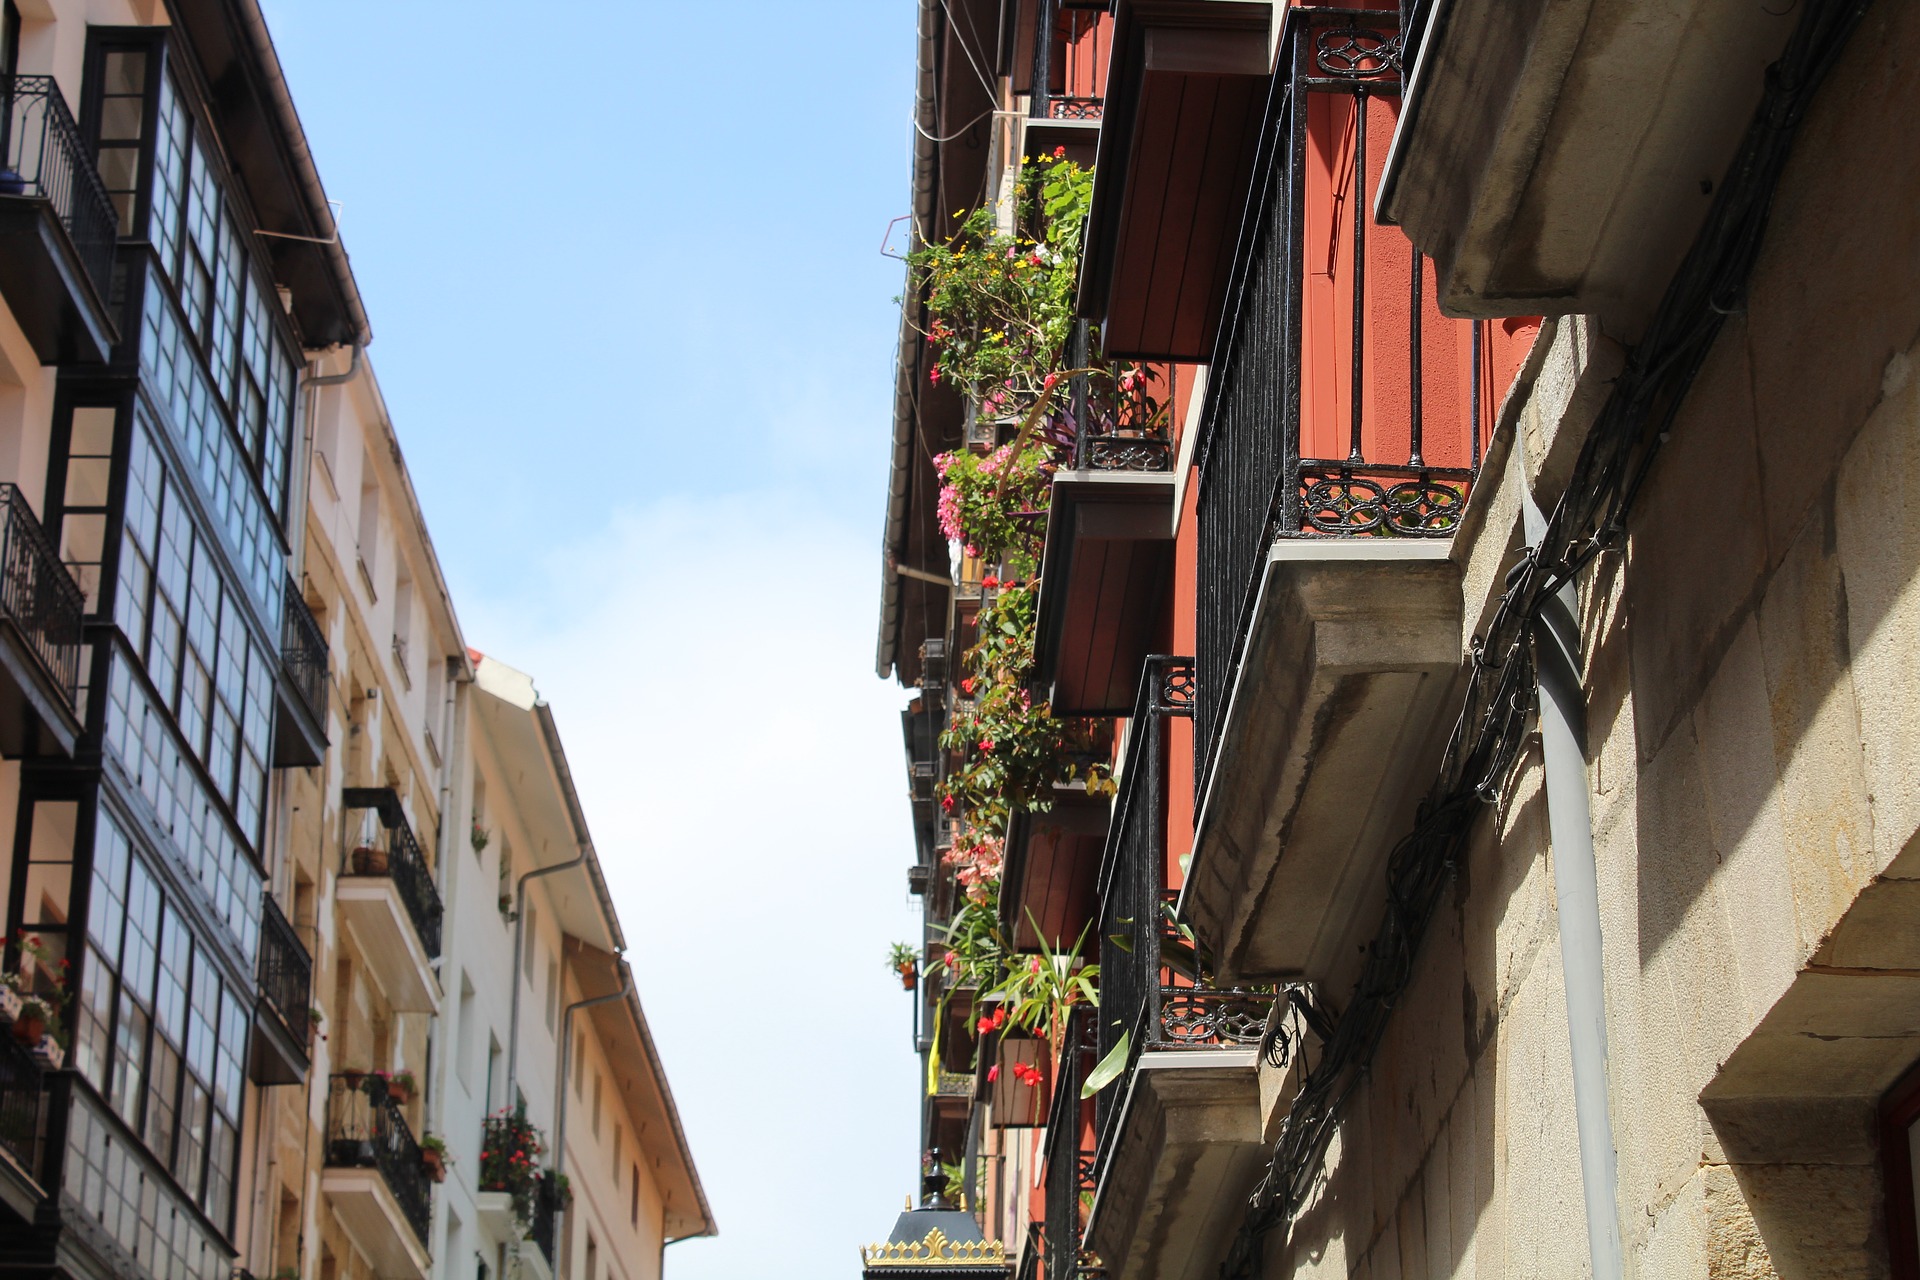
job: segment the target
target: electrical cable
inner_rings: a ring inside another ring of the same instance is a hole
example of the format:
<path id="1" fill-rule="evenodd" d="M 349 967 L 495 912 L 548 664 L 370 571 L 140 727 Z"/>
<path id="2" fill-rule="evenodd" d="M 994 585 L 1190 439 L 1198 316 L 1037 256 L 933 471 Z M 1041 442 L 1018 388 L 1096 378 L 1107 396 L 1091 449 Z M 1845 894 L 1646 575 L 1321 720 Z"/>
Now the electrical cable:
<path id="1" fill-rule="evenodd" d="M 1521 753 L 1534 696 L 1532 639 L 1544 601 L 1625 538 L 1626 521 L 1689 389 L 1728 316 L 1739 312 L 1762 243 L 1777 185 L 1809 103 L 1866 10 L 1869 0 L 1808 0 L 1783 53 L 1767 70 L 1764 95 L 1704 224 L 1598 415 L 1541 537 L 1510 570 L 1494 617 L 1472 646 L 1468 693 L 1449 740 L 1438 777 L 1409 832 L 1388 855 L 1386 912 L 1354 991 L 1302 1083 L 1219 1271 L 1224 1280 L 1250 1280 L 1262 1271 L 1262 1240 L 1272 1230 L 1289 1225 L 1307 1199 L 1345 1104 L 1365 1080 L 1396 1003 L 1406 990 L 1422 939 L 1483 808 L 1497 800 Z"/>

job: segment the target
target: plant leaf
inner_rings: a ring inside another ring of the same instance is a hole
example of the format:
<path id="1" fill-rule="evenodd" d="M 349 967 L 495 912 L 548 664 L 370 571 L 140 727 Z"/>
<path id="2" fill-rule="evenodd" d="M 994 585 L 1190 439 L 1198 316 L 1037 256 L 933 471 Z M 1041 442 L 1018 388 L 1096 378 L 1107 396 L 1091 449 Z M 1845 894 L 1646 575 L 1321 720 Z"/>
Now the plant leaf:
<path id="1" fill-rule="evenodd" d="M 1130 1030 L 1123 1033 L 1114 1047 L 1095 1067 L 1083 1084 L 1080 1095 L 1082 1099 L 1090 1098 L 1110 1084 L 1123 1073 L 1130 1055 Z"/>

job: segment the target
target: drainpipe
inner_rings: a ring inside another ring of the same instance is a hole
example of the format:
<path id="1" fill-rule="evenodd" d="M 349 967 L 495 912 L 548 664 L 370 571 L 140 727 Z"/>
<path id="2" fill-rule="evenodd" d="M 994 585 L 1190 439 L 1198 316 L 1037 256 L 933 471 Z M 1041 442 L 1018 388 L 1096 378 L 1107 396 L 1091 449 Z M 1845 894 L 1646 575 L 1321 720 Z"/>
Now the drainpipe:
<path id="1" fill-rule="evenodd" d="M 1622 1280 L 1624 1265 L 1617 1209 L 1617 1152 L 1610 1116 L 1602 943 L 1585 752 L 1586 735 L 1579 663 L 1581 643 L 1574 587 L 1570 581 L 1545 600 L 1533 639 L 1550 843 L 1553 855 L 1579 1149 L 1592 1274 L 1595 1280 Z M 1523 517 L 1525 536 L 1536 547 L 1545 533 L 1545 519 L 1530 494 L 1526 496 Z"/>
<path id="2" fill-rule="evenodd" d="M 526 896 L 528 882 L 536 878 L 557 874 L 580 867 L 585 863 L 587 846 L 582 843 L 572 859 L 524 873 L 517 879 L 514 930 L 515 949 L 512 959 L 512 996 L 510 1004 L 510 1019 L 506 1098 L 505 1104 L 512 1107 L 517 1076 L 517 1061 L 520 1038 L 518 1034 L 522 981 L 521 971 L 524 965 Z"/>
<path id="3" fill-rule="evenodd" d="M 439 796 L 439 840 L 436 855 L 436 877 L 443 901 L 451 901 L 453 868 L 458 847 L 457 825 L 453 820 L 455 763 L 461 757 L 455 742 L 464 738 L 466 699 L 460 695 L 462 687 L 472 682 L 470 677 L 459 674 L 460 662 L 455 658 L 444 658 L 443 663 L 445 692 L 440 717 L 443 744 Z M 451 1031 L 446 1017 L 434 1017 L 430 1027 L 431 1060 L 436 1069 L 443 1072 L 452 1061 L 446 1040 Z M 427 1129 L 442 1131 L 445 1090 L 432 1088 L 427 1095 Z M 446 993 L 457 999 L 458 991 Z M 459 798 L 466 799 L 464 789 Z"/>
<path id="4" fill-rule="evenodd" d="M 583 1009 L 624 999 L 631 994 L 631 970 L 620 962 L 621 984 L 616 992 L 579 1001 L 566 1006 L 560 1025 L 561 1046 L 555 1115 L 555 1132 L 552 1147 L 554 1155 L 553 1171 L 556 1176 L 564 1172 L 565 1152 L 565 1135 L 568 1097 L 567 1082 L 571 1067 L 571 1025 L 574 1014 Z"/>

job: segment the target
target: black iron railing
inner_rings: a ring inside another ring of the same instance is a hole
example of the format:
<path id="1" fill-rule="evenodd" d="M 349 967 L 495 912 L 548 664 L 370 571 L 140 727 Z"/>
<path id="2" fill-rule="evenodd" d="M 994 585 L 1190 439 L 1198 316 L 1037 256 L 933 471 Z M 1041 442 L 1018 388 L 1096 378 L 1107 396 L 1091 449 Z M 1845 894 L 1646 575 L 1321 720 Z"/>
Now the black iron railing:
<path id="1" fill-rule="evenodd" d="M 388 788 L 348 788 L 343 791 L 343 805 L 348 811 L 370 809 L 377 812 L 381 829 L 371 843 L 357 845 L 350 853 L 346 872 L 351 875 L 388 877 L 392 880 L 428 957 L 437 958 L 441 951 L 443 906 L 428 863 L 406 820 L 395 792 Z"/>
<path id="2" fill-rule="evenodd" d="M 0 98 L 4 98 L 4 160 L 0 167 L 0 195 L 46 200 L 64 229 L 99 299 L 104 303 L 109 295 L 113 256 L 118 227 L 112 201 L 82 141 L 79 130 L 53 77 L 41 75 L 0 76 Z"/>
<path id="3" fill-rule="evenodd" d="M 1162 417 L 1156 419 L 1148 412 L 1144 380 L 1136 389 L 1121 389 L 1112 376 L 1080 374 L 1071 379 L 1066 424 L 1073 438 L 1072 466 L 1073 470 L 1163 472 L 1173 469 L 1172 448 Z M 1091 362 L 1092 344 L 1087 321 L 1078 321 L 1069 342 L 1069 362 L 1074 369 L 1087 369 Z"/>
<path id="4" fill-rule="evenodd" d="M 1216 988 L 1206 983 L 1202 958 L 1173 922 L 1166 879 L 1168 720 L 1193 714 L 1194 669 L 1191 659 L 1155 655 L 1145 661 L 1125 763 L 1100 875 L 1101 993 L 1096 1051 L 1102 1061 L 1125 1040 L 1128 1047 L 1128 1071 L 1096 1094 L 1097 1167 L 1103 1170 L 1112 1153 L 1134 1063 L 1143 1051 L 1258 1046 L 1273 996 L 1259 991 Z"/>
<path id="5" fill-rule="evenodd" d="M 328 706 L 330 663 L 329 647 L 324 633 L 304 599 L 297 583 L 289 578 L 285 591 L 281 649 L 283 665 L 292 683 L 318 726 L 325 729 Z"/>
<path id="6" fill-rule="evenodd" d="M 1027 1227 L 1014 1280 L 1041 1280 L 1040 1263 L 1045 1250 L 1045 1229 L 1042 1221 L 1030 1221 Z"/>
<path id="7" fill-rule="evenodd" d="M 1400 232 L 1370 223 L 1382 144 L 1400 88 L 1400 52 L 1394 11 L 1291 10 L 1255 167 L 1254 201 L 1240 237 L 1226 318 L 1215 346 L 1198 450 L 1197 778 L 1203 789 L 1271 546 L 1279 537 L 1354 536 L 1446 537 L 1455 531 L 1480 460 L 1486 359 L 1479 322 L 1441 320 L 1426 296 L 1429 268 Z M 1310 305 L 1305 298 L 1309 278 L 1321 282 Z"/>
<path id="8" fill-rule="evenodd" d="M 534 1205 L 529 1237 L 540 1250 L 551 1271 L 555 1257 L 555 1245 L 558 1221 L 563 1208 L 555 1174 L 549 1172 L 541 1175 L 534 1197 Z"/>
<path id="9" fill-rule="evenodd" d="M 1076 1280 L 1082 1239 L 1081 1194 L 1092 1190 L 1093 1148 L 1083 1140 L 1081 1087 L 1091 1068 L 1096 1045 L 1097 1010 L 1079 1008 L 1070 1015 L 1054 1079 L 1054 1092 L 1047 1124 L 1043 1161 L 1045 1216 L 1045 1280 Z"/>
<path id="10" fill-rule="evenodd" d="M 0 1028 L 0 1146 L 31 1176 L 38 1178 L 42 1118 L 45 1111 L 45 1085 L 41 1067 L 27 1047 L 15 1039 L 8 1028 Z"/>
<path id="11" fill-rule="evenodd" d="M 1110 55 L 1110 25 L 1103 25 L 1109 0 L 1040 0 L 1037 6 L 1030 118 L 1041 119 L 1098 121 L 1103 117 L 1105 85 Z"/>
<path id="12" fill-rule="evenodd" d="M 297 1045 L 306 1045 L 310 1034 L 312 960 L 297 932 L 272 895 L 264 894 L 257 969 L 261 994 Z"/>
<path id="13" fill-rule="evenodd" d="M 75 698 L 78 676 L 84 596 L 19 489 L 11 483 L 0 483 L 0 506 L 4 506 L 4 530 L 0 532 L 0 608 L 18 629 L 70 705 Z"/>
<path id="14" fill-rule="evenodd" d="M 422 1245 L 428 1241 L 431 1222 L 431 1183 L 418 1145 L 398 1104 L 392 1099 L 384 1082 L 375 1076 L 346 1073 L 333 1075 L 328 1081 L 325 1163 L 332 1168 L 377 1168 Z"/>

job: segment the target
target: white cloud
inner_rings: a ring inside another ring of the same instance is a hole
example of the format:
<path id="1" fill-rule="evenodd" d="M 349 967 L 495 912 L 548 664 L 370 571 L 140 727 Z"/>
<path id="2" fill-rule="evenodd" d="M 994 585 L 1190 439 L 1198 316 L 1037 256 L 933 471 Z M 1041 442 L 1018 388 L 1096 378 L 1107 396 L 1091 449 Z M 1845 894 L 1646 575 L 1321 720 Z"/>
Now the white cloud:
<path id="1" fill-rule="evenodd" d="M 917 1062 L 911 1051 L 911 1001 L 883 968 L 886 943 L 918 936 L 919 914 L 904 890 L 911 843 L 897 714 L 904 694 L 872 675 L 878 558 L 869 542 L 846 531 L 846 516 L 782 496 L 747 495 L 696 502 L 678 499 L 620 514 L 591 541 L 555 552 L 541 581 L 466 581 L 458 596 L 469 643 L 533 674 L 558 723 L 627 936 L 637 976 L 722 1237 L 675 1246 L 667 1260 L 674 1280 L 745 1280 L 773 1269 L 798 1276 L 844 1276 L 855 1268 L 855 1245 L 883 1237 L 916 1174 Z"/>

